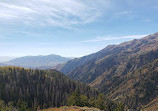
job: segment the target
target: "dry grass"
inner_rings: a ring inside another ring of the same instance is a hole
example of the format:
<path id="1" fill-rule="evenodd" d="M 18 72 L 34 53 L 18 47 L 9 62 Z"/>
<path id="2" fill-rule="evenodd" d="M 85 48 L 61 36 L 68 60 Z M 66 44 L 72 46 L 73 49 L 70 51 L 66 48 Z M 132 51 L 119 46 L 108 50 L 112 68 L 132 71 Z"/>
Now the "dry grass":
<path id="1" fill-rule="evenodd" d="M 72 106 L 71 107 L 63 106 L 64 107 L 56 108 L 52 108 L 41 110 L 38 111 L 102 111 L 96 108 L 80 107 Z"/>

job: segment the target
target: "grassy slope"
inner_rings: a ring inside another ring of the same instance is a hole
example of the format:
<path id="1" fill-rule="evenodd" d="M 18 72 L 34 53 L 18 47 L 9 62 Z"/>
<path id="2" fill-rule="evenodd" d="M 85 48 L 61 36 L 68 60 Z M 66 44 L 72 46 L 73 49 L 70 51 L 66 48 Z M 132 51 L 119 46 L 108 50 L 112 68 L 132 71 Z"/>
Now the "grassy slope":
<path id="1" fill-rule="evenodd" d="M 83 64 L 79 66 L 68 74 L 72 79 L 77 80 L 88 83 L 93 86 L 104 92 L 105 92 L 110 99 L 118 100 L 122 100 L 125 102 L 124 103 L 128 104 L 128 108 L 133 108 L 136 110 L 140 110 L 142 106 L 146 105 L 154 99 L 158 93 L 157 85 L 157 80 L 153 78 L 157 78 L 158 68 L 158 61 L 155 59 L 158 59 L 158 33 L 155 34 L 151 35 L 150 35 L 142 39 L 130 41 L 131 42 L 126 42 L 119 45 L 109 47 L 102 51 L 96 54 L 97 55 L 95 59 L 94 58 Z"/>
<path id="2" fill-rule="evenodd" d="M 101 111 L 99 109 L 95 108 L 82 107 L 70 106 L 72 107 L 63 106 L 65 107 L 56 108 L 52 108 L 41 110 L 38 111 Z"/>

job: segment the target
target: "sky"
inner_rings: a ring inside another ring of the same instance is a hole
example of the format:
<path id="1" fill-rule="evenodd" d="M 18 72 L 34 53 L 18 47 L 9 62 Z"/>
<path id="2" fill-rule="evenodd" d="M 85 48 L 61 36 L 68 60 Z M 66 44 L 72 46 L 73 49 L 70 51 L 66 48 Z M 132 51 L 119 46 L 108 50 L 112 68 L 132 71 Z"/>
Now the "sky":
<path id="1" fill-rule="evenodd" d="M 94 53 L 104 48 L 108 45 L 117 44 L 134 39 L 139 39 L 147 35 L 152 34 L 158 31 L 158 0 L 0 0 L 0 48 L 1 56 L 16 56 L 16 57 L 32 55 L 44 55 L 55 54 L 67 57 L 79 57 L 93 53 Z"/>

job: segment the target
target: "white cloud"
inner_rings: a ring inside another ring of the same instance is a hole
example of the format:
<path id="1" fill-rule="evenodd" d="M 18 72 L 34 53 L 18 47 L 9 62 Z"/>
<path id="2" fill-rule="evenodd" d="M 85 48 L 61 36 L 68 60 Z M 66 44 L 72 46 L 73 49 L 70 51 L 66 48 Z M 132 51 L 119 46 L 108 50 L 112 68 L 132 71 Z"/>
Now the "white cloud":
<path id="1" fill-rule="evenodd" d="M 4 0 L 0 1 L 0 22 L 8 22 L 6 23 L 12 22 L 16 22 L 28 24 L 43 25 L 51 25 L 56 26 L 65 27 L 73 25 L 84 24 L 89 23 L 95 21 L 98 17 L 102 15 L 102 11 L 107 8 L 109 4 L 109 0 L 83 0 L 23 0 L 25 1 L 17 0 Z M 10 21 L 5 21 L 8 20 Z"/>
<path id="2" fill-rule="evenodd" d="M 120 12 L 115 13 L 118 15 L 124 15 L 133 14 L 135 12 L 131 11 L 122 11 Z"/>
<path id="3" fill-rule="evenodd" d="M 114 40 L 127 39 L 139 39 L 148 35 L 130 35 L 128 36 L 107 36 L 97 37 L 93 39 L 84 41 L 82 42 L 99 42 L 110 41 Z"/>

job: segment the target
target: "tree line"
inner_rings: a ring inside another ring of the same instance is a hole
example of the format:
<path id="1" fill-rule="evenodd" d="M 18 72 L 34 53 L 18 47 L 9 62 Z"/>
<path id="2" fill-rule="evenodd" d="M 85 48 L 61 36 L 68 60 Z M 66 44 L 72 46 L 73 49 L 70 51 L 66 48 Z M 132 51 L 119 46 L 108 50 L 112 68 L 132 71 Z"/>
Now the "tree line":
<path id="1" fill-rule="evenodd" d="M 97 98 L 91 97 L 89 98 L 85 95 L 80 94 L 79 90 L 78 90 L 74 92 L 73 92 L 71 96 L 67 99 L 67 105 L 70 106 L 75 106 L 86 107 L 84 106 L 91 107 L 95 107 L 101 109 L 99 110 L 112 111 L 124 111 L 124 105 L 120 102 L 115 102 L 111 100 L 104 98 L 106 97 L 102 94 L 99 94 Z"/>
<path id="2" fill-rule="evenodd" d="M 87 85 L 83 83 L 70 80 L 69 78 L 59 72 L 55 70 L 40 70 L 36 69 L 36 70 L 20 68 L 21 67 L 0 67 L 0 111 L 36 111 L 40 109 L 45 109 L 51 107 L 58 107 L 67 105 L 68 106 L 78 106 L 83 107 L 85 106 L 90 107 L 94 107 L 98 108 L 102 110 L 111 111 L 124 111 L 124 105 L 120 103 L 117 103 L 113 101 L 106 99 L 104 95 Z"/>
<path id="3" fill-rule="evenodd" d="M 11 102 L 13 107 L 17 108 L 17 110 L 19 106 L 19 102 L 24 107 L 26 107 L 32 111 L 36 111 L 38 109 L 43 109 L 51 107 L 58 107 L 66 105 L 66 100 L 77 88 L 81 88 L 80 89 L 81 94 L 84 94 L 89 97 L 96 97 L 98 94 L 98 92 L 87 85 L 83 83 L 77 82 L 71 80 L 67 77 L 59 72 L 54 70 L 40 70 L 36 69 L 36 70 L 20 68 L 21 67 L 1 67 L 0 70 L 0 99 L 4 101 L 5 104 L 7 104 L 6 106 Z"/>

